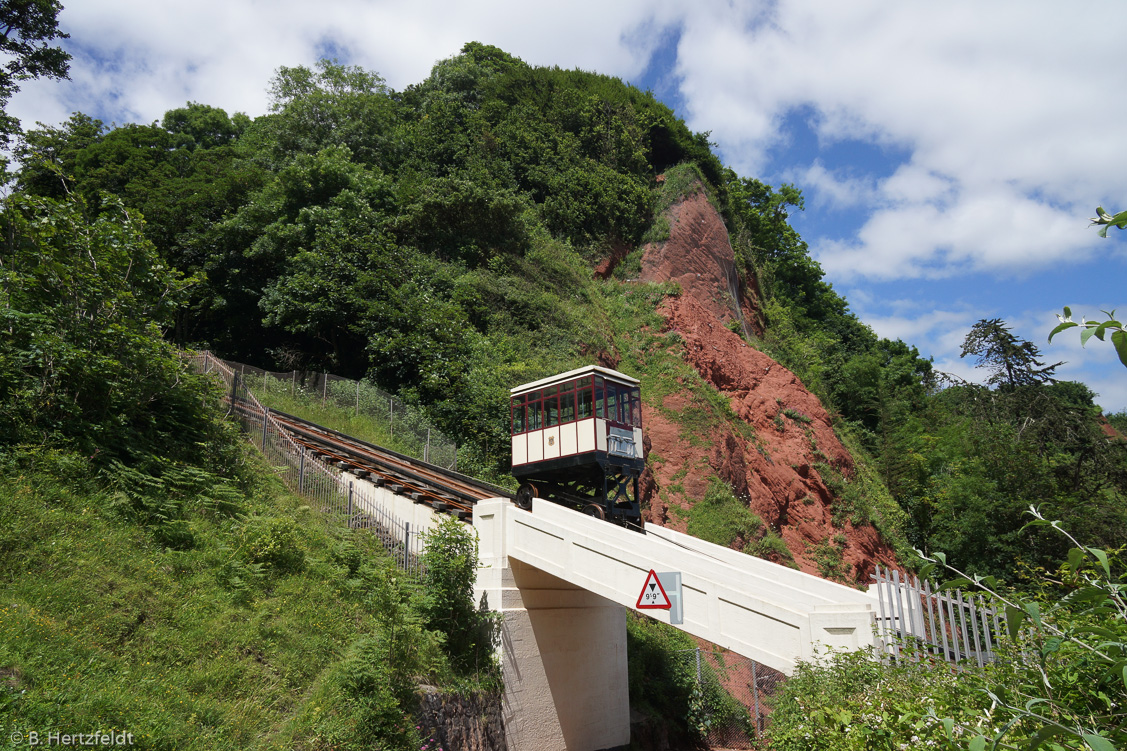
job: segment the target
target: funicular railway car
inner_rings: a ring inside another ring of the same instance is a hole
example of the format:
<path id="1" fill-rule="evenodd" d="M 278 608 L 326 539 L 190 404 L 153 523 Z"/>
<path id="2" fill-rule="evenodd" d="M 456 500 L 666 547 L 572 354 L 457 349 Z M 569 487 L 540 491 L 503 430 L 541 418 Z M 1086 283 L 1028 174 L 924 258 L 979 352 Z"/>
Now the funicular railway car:
<path id="1" fill-rule="evenodd" d="M 644 467 L 639 380 L 613 370 L 597 366 L 589 366 L 511 388 L 512 474 L 521 482 L 515 499 L 519 507 L 530 510 L 534 496 L 575 508 L 591 516 L 641 530 L 643 526 L 638 496 L 638 479 Z"/>

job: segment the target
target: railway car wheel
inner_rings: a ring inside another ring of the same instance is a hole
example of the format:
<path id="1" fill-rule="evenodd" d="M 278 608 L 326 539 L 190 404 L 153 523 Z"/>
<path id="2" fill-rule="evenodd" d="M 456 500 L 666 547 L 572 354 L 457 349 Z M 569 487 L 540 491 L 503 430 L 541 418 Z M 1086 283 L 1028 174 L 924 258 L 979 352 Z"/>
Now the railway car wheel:
<path id="1" fill-rule="evenodd" d="M 532 499 L 539 496 L 535 487 L 529 483 L 522 483 L 517 491 L 515 502 L 518 507 L 524 510 L 532 510 Z"/>
<path id="2" fill-rule="evenodd" d="M 600 505 L 591 503 L 585 506 L 583 509 L 584 514 L 604 521 L 606 517 L 605 509 Z"/>

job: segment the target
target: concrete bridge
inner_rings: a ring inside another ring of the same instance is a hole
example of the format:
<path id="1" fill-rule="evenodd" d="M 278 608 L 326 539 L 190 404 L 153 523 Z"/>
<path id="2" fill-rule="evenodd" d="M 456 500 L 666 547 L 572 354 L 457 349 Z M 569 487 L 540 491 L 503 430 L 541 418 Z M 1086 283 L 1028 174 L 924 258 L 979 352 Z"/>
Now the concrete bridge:
<path id="1" fill-rule="evenodd" d="M 630 744 L 626 609 L 634 609 L 650 572 L 680 572 L 683 619 L 677 628 L 789 675 L 799 660 L 812 660 L 816 648 L 856 649 L 873 643 L 875 596 L 652 524 L 641 534 L 536 498 L 529 513 L 500 498 L 476 502 L 473 513 L 481 560 L 474 599 L 485 595 L 488 607 L 503 614 L 501 653 L 505 684 L 504 717 L 508 746 L 512 751 L 598 751 Z M 357 511 L 372 503 L 386 509 L 417 531 L 432 528 L 438 517 L 430 506 L 348 475 L 347 485 L 364 491 L 355 494 Z M 669 610 L 646 610 L 647 615 L 669 623 Z"/>
<path id="2" fill-rule="evenodd" d="M 505 688 L 505 719 L 509 748 L 518 751 L 594 751 L 624 747 L 630 742 L 626 639 L 626 608 L 635 608 L 650 571 L 682 573 L 683 622 L 675 627 L 788 674 L 799 660 L 813 659 L 816 648 L 856 649 L 873 643 L 874 598 L 865 593 L 660 527 L 648 526 L 643 535 L 538 499 L 529 514 L 501 498 L 476 503 L 473 522 L 479 536 L 481 563 L 476 596 L 486 595 L 488 607 L 503 614 L 502 645 Z M 646 610 L 652 616 L 669 623 L 669 610 Z"/>

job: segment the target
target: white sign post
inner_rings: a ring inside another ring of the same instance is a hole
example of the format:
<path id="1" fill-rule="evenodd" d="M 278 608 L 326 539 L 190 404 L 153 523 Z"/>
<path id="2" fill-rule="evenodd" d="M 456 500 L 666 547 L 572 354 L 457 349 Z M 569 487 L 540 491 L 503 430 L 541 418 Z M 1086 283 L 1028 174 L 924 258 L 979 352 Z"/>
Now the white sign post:
<path id="1" fill-rule="evenodd" d="M 683 625 L 683 609 L 681 585 L 681 572 L 665 572 L 656 574 L 658 581 L 671 603 L 670 614 L 670 625 Z"/>

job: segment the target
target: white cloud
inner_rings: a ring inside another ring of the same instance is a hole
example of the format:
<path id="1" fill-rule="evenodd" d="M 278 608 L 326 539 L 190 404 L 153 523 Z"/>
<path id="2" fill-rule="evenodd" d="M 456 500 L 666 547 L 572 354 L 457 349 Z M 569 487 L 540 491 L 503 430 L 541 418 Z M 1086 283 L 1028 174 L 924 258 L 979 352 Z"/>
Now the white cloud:
<path id="1" fill-rule="evenodd" d="M 875 279 L 942 278 L 973 272 L 997 272 L 1007 276 L 1023 276 L 1056 264 L 1065 265 L 1074 254 L 1099 242 L 1082 217 L 1084 208 L 1076 204 L 1061 210 L 1018 192 L 1012 187 L 1000 183 L 977 190 L 962 190 L 953 197 L 936 200 L 895 200 L 873 211 L 854 239 L 814 241 L 812 250 L 830 276 L 846 280 L 859 276 Z"/>
<path id="2" fill-rule="evenodd" d="M 965 311 L 932 310 L 914 317 L 910 315 L 864 316 L 864 320 L 879 336 L 894 340 L 899 339 L 909 343 L 918 343 L 928 341 L 940 343 L 943 349 L 950 349 L 947 343 L 952 335 L 957 335 L 960 342 L 976 319 L 973 313 Z"/>
<path id="3" fill-rule="evenodd" d="M 760 174 L 783 137 L 777 131 L 786 114 L 800 108 L 816 113 L 811 121 L 823 141 L 855 140 L 909 150 L 911 161 L 879 185 L 882 200 L 871 202 L 869 219 L 854 239 L 817 243 L 822 264 L 830 273 L 892 278 L 949 275 L 975 269 L 1026 273 L 1097 242 L 1082 220 L 1097 202 L 1127 194 L 1127 156 L 1122 133 L 1127 106 L 1105 74 L 1127 66 L 1127 49 L 1114 34 L 1099 31 L 1122 10 L 1115 2 L 1089 3 L 1083 9 L 1050 2 L 891 4 L 884 2 L 782 2 L 762 16 L 715 1 L 700 15 L 686 16 L 679 67 L 692 128 L 709 129 L 740 173 Z M 843 185 L 827 180 L 814 163 L 806 169 L 815 187 L 827 190 L 831 204 L 841 199 Z M 850 174 L 849 180 L 864 183 L 863 175 Z"/>
<path id="4" fill-rule="evenodd" d="M 809 208 L 825 207 L 838 210 L 870 205 L 880 197 L 872 179 L 864 177 L 841 176 L 840 173 L 826 169 L 820 160 L 817 160 L 804 171 L 788 173 L 786 179 L 796 182 L 802 187 L 805 195 L 813 196 Z"/>
<path id="5" fill-rule="evenodd" d="M 632 0 L 609 4 L 588 0 L 545 6 L 510 0 L 464 3 L 432 0 L 412 3 L 363 0 L 330 0 L 316 4 L 286 0 L 265 3 L 254 0 L 205 0 L 174 4 L 135 0 L 67 0 L 59 23 L 72 37 L 67 45 L 74 55 L 70 82 L 36 82 L 14 98 L 9 111 L 30 125 L 37 120 L 56 124 L 74 111 L 105 112 L 117 121 L 150 122 L 190 100 L 258 116 L 267 110 L 267 84 L 278 66 L 312 65 L 327 49 L 342 50 L 348 61 L 380 74 L 396 90 L 425 79 L 434 63 L 457 53 L 467 41 L 496 45 L 532 64 L 582 68 L 625 77 L 637 75 L 646 66 L 654 41 L 635 32 L 640 26 L 660 27 L 668 21 L 661 5 Z"/>

